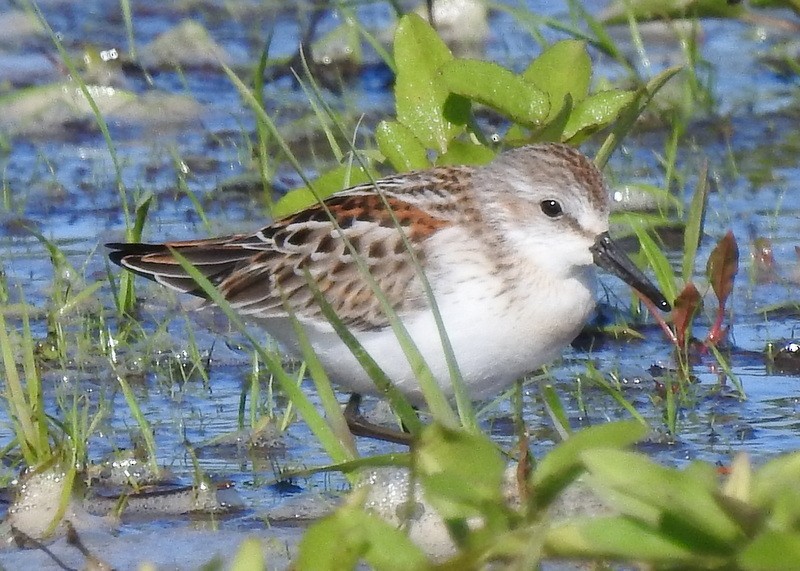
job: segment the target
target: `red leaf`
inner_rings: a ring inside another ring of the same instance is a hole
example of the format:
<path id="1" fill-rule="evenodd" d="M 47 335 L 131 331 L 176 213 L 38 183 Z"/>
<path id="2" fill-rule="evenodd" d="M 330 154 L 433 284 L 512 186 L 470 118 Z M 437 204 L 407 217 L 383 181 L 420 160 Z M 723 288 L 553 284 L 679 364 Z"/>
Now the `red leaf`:
<path id="1" fill-rule="evenodd" d="M 675 300 L 672 313 L 676 336 L 679 348 L 685 347 L 687 335 L 691 330 L 691 323 L 701 304 L 701 298 L 698 291 L 692 282 L 688 282 Z"/>
<path id="2" fill-rule="evenodd" d="M 721 307 L 724 306 L 733 288 L 735 274 L 738 270 L 739 250 L 732 231 L 728 231 L 724 237 L 719 241 L 709 257 L 706 270 L 708 278 Z"/>

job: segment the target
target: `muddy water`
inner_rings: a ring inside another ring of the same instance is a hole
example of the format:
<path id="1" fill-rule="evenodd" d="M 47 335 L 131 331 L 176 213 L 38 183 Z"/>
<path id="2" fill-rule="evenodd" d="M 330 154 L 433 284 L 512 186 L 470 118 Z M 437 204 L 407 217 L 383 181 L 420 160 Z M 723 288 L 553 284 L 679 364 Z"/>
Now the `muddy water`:
<path id="1" fill-rule="evenodd" d="M 576 427 L 627 417 L 615 402 L 589 383 L 579 380 L 589 358 L 602 373 L 620 378 L 626 395 L 656 429 L 645 450 L 664 462 L 679 464 L 696 458 L 725 463 L 740 449 L 761 460 L 798 447 L 797 367 L 788 349 L 775 364 L 763 354 L 768 342 L 780 348 L 797 336 L 800 217 L 796 197 L 800 176 L 796 127 L 797 78 L 776 73 L 758 59 L 784 40 L 777 30 L 715 20 L 703 23 L 701 50 L 711 104 L 689 103 L 695 114 L 679 150 L 679 197 L 687 203 L 703 160 L 708 157 L 713 188 L 696 272 L 700 277 L 712 245 L 730 228 L 740 243 L 742 265 L 731 305 L 731 367 L 749 397 L 741 401 L 711 357 L 699 355 L 693 371 L 697 380 L 680 415 L 678 434 L 666 435 L 657 389 L 658 368 L 673 366 L 670 349 L 656 327 L 644 327 L 644 342 L 608 341 L 571 350 L 549 369 Z M 119 160 L 122 179 L 132 202 L 154 194 L 145 232 L 147 240 L 175 239 L 253 229 L 266 220 L 265 196 L 255 174 L 252 145 L 254 123 L 235 90 L 208 53 L 221 57 L 245 77 L 256 63 L 268 32 L 274 32 L 270 56 L 291 55 L 308 14 L 290 3 L 195 3 L 180 13 L 168 3 L 142 1 L 134 3 L 134 36 L 144 69 L 112 59 L 92 79 L 108 88 L 99 94 Z M 346 486 L 335 474 L 283 482 L 280 471 L 327 462 L 302 423 L 294 422 L 282 436 L 267 430 L 260 448 L 248 448 L 237 435 L 241 392 L 252 371 L 250 354 L 220 316 L 192 314 L 186 303 L 148 283 L 139 283 L 142 326 L 149 336 L 122 349 L 142 409 L 155 430 L 160 464 L 170 468 L 177 486 L 194 481 L 193 449 L 199 468 L 217 482 L 231 482 L 239 497 L 239 509 L 224 515 L 190 518 L 170 512 L 122 519 L 117 566 L 139 561 L 124 538 L 151 533 L 150 559 L 172 562 L 171 543 L 154 541 L 162 533 L 185 546 L 196 544 L 182 533 L 188 528 L 221 528 L 227 533 L 262 531 L 267 520 L 313 516 Z M 78 289 L 106 276 L 103 242 L 122 238 L 124 226 L 114 167 L 103 138 L 87 110 L 74 108 L 74 91 L 49 37 L 26 16 L 0 1 L 0 83 L 6 99 L 0 100 L 3 188 L 0 216 L 0 262 L 12 296 L 46 310 L 54 288 L 54 271 L 47 249 L 29 230 L 33 228 L 58 246 L 74 269 L 66 278 Z M 57 395 L 85 393 L 106 407 L 107 417 L 89 444 L 91 460 L 98 462 L 131 447 L 135 424 L 104 359 L 84 350 L 71 364 L 46 371 L 51 406 Z M 131 54 L 118 2 L 42 2 L 44 16 L 77 60 L 87 46 Z M 268 111 L 276 117 L 311 175 L 333 161 L 303 94 L 289 77 L 268 82 L 264 94 Z M 380 59 L 367 50 L 363 65 L 352 67 L 341 91 L 326 91 L 326 96 L 350 123 L 367 135 L 378 119 L 391 113 L 392 95 Z M 660 161 L 669 131 L 659 128 L 633 136 L 607 169 L 614 183 L 664 184 Z M 539 49 L 523 26 L 507 13 L 490 14 L 485 50 L 488 57 L 519 70 Z M 644 74 L 652 74 L 682 58 L 677 42 L 646 35 L 646 58 L 619 32 L 621 43 Z M 526 415 L 540 453 L 556 439 L 533 381 L 526 386 Z M 170 56 L 154 40 L 189 17 L 203 25 L 216 44 L 191 48 L 187 38 L 174 40 Z M 491 405 L 484 421 L 498 441 L 513 441 L 507 400 Z M 393 21 L 389 6 L 377 3 L 358 9 L 363 22 L 380 35 Z M 191 567 L 232 545 L 231 536 L 210 535 L 191 552 L 208 557 L 178 559 Z M 212 361 L 207 380 L 196 374 L 183 378 L 181 365 L 194 345 Z M 628 293 L 612 278 L 603 278 L 604 315 L 626 306 Z M 97 292 L 94 310 L 115 330 L 112 295 L 107 283 Z M 276 166 L 274 196 L 297 185 L 299 178 L 285 165 Z M 750 255 L 755 238 L 769 240 L 773 264 L 760 267 Z M 621 77 L 620 68 L 599 55 L 596 76 Z M 318 36 L 335 28 L 341 21 L 330 13 L 322 17 Z M 386 445 L 363 440 L 359 445 L 363 454 L 387 452 Z M 44 338 L 47 326 L 41 315 L 33 321 L 36 335 Z M 5 554 L 0 562 L 11 564 L 31 554 Z M 0 445 L 11 440 L 6 422 L 0 426 Z M 287 403 L 275 396 L 276 415 L 283 415 Z M 71 331 L 81 328 L 78 318 L 66 322 Z M 180 71 L 170 62 L 182 56 Z"/>

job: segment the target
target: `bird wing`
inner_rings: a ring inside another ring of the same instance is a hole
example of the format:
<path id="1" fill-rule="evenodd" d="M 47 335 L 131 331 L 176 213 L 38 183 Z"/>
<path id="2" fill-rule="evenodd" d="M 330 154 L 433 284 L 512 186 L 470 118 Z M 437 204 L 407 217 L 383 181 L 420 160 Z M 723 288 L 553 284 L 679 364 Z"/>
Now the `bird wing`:
<path id="1" fill-rule="evenodd" d="M 445 210 L 430 212 L 417 206 L 414 193 L 404 196 L 390 191 L 382 196 L 364 186 L 353 188 L 329 198 L 325 204 L 327 209 L 317 205 L 268 226 L 253 234 L 243 234 L 211 239 L 149 244 L 110 243 L 112 261 L 132 271 L 178 291 L 207 297 L 171 253 L 176 250 L 213 283 L 240 314 L 263 318 L 286 316 L 286 303 L 299 318 L 318 318 L 321 313 L 308 282 L 308 274 L 344 323 L 361 330 L 377 329 L 387 326 L 388 321 L 369 283 L 358 267 L 352 251 L 357 253 L 397 314 L 427 304 L 407 242 L 420 264 L 424 264 L 425 254 L 424 242 L 433 234 L 452 223 Z"/>

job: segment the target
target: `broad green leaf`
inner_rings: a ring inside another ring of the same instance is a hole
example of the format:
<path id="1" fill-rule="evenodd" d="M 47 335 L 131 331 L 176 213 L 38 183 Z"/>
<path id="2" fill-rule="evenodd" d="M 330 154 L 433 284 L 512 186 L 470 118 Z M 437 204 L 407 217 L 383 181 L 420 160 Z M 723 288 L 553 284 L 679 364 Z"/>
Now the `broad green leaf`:
<path id="1" fill-rule="evenodd" d="M 377 173 L 371 169 L 366 170 L 357 164 L 343 164 L 323 174 L 313 182 L 313 187 L 321 198 L 323 199 L 339 191 L 352 186 L 369 182 L 377 177 Z M 278 219 L 300 211 L 318 203 L 314 195 L 307 187 L 300 187 L 289 191 L 276 202 L 272 210 L 274 218 Z"/>
<path id="2" fill-rule="evenodd" d="M 338 571 L 356 568 L 358 562 L 363 559 L 372 569 L 404 571 L 408 569 L 425 569 L 429 567 L 426 557 L 418 547 L 414 545 L 404 532 L 375 515 L 367 512 L 351 502 L 338 510 L 333 514 L 318 521 L 308 528 L 299 545 L 298 556 L 295 563 L 298 570 L 321 571 Z"/>
<path id="3" fill-rule="evenodd" d="M 481 165 L 486 164 L 492 161 L 496 154 L 493 150 L 485 146 L 458 140 L 453 140 L 450 145 L 447 152 L 437 158 L 436 165 Z"/>
<path id="4" fill-rule="evenodd" d="M 547 96 L 550 106 L 548 121 L 554 119 L 563 108 L 565 99 L 569 96 L 575 105 L 584 99 L 587 95 L 591 78 L 591 61 L 587 52 L 585 42 L 577 40 L 563 40 L 555 43 L 548 47 L 540 56 L 536 58 L 522 74 L 523 78 L 527 80 Z"/>
<path id="5" fill-rule="evenodd" d="M 640 454 L 615 450 L 588 450 L 582 454 L 582 460 L 588 471 L 606 486 L 650 504 L 663 512 L 662 519 L 672 535 L 699 552 L 718 554 L 727 553 L 743 540 L 743 531 L 718 504 L 715 497 L 717 485 L 713 471 L 707 471 L 710 477 L 703 477 L 703 473 L 696 470 L 690 474 L 659 465 Z"/>
<path id="6" fill-rule="evenodd" d="M 495 109 L 516 123 L 531 127 L 541 125 L 549 114 L 549 104 L 546 95 L 524 78 L 494 63 L 476 60 L 456 59 L 445 63 L 438 71 L 441 84 L 451 92 Z"/>
<path id="7" fill-rule="evenodd" d="M 380 150 L 396 171 L 403 172 L 428 168 L 430 164 L 425 147 L 407 126 L 397 121 L 381 121 L 375 131 L 375 137 Z"/>
<path id="8" fill-rule="evenodd" d="M 459 519 L 481 514 L 486 515 L 486 509 L 499 508 L 504 505 L 502 486 L 505 465 L 496 447 L 485 435 L 472 433 L 462 430 L 446 428 L 437 424 L 432 424 L 423 430 L 418 445 L 414 451 L 418 476 L 425 490 L 427 498 L 445 519 Z"/>
<path id="9" fill-rule="evenodd" d="M 548 505 L 559 492 L 573 481 L 582 470 L 580 455 L 585 451 L 597 448 L 609 449 L 626 447 L 642 439 L 646 433 L 646 427 L 636 421 L 624 421 L 595 426 L 576 432 L 545 456 L 532 475 L 531 481 L 537 504 L 541 506 Z"/>
<path id="10" fill-rule="evenodd" d="M 401 19 L 395 35 L 394 52 L 397 71 L 395 86 L 396 109 L 398 120 L 407 126 L 422 144 L 441 153 L 446 151 L 449 140 L 463 130 L 463 126 L 451 123 L 444 115 L 444 107 L 450 92 L 438 81 L 436 71 L 443 65 L 453 59 L 451 52 L 428 23 L 415 14 L 408 14 Z"/>
<path id="11" fill-rule="evenodd" d="M 547 555 L 565 558 L 610 559 L 619 559 L 629 561 L 666 562 L 673 564 L 700 560 L 693 552 L 678 542 L 641 522 L 625 516 L 608 516 L 583 519 L 554 528 L 547 532 L 545 550 Z"/>
<path id="12" fill-rule="evenodd" d="M 737 559 L 738 567 L 745 571 L 797 571 L 800 560 L 800 535 L 797 531 L 789 532 L 766 530 L 754 539 L 742 550 Z"/>
<path id="13" fill-rule="evenodd" d="M 569 121 L 574 108 L 572 99 L 568 94 L 564 99 L 560 111 L 554 116 L 550 117 L 545 125 L 533 133 L 533 139 L 538 142 L 562 142 L 564 139 L 563 133 L 565 128 Z M 510 128 L 507 137 L 514 134 Z M 511 128 L 520 128 L 517 124 Z"/>
<path id="14" fill-rule="evenodd" d="M 769 524 L 771 528 L 783 530 L 796 530 L 800 519 L 800 490 L 796 489 L 796 481 L 788 483 L 781 493 L 776 490 L 772 490 L 767 513 L 769 517 Z"/>
<path id="15" fill-rule="evenodd" d="M 578 137 L 585 137 L 613 123 L 624 109 L 634 103 L 636 96 L 635 92 L 627 91 L 614 90 L 598 92 L 577 103 L 568 120 L 562 136 L 562 140 L 571 141 Z"/>
<path id="16" fill-rule="evenodd" d="M 800 479 L 800 453 L 794 453 L 782 456 L 770 461 L 759 469 L 754 475 L 750 502 L 768 512 L 773 527 L 780 529 L 793 529 L 800 520 L 800 491 L 797 487 L 797 483 Z"/>

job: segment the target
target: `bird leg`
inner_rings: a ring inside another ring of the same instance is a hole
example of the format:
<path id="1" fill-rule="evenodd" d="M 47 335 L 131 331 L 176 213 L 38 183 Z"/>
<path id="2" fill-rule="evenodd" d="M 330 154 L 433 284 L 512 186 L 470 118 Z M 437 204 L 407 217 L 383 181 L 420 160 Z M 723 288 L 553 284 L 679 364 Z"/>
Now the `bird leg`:
<path id="1" fill-rule="evenodd" d="M 350 398 L 344 410 L 344 416 L 351 433 L 356 436 L 362 436 L 384 441 L 407 445 L 412 444 L 412 435 L 407 432 L 397 430 L 368 421 L 360 412 L 361 395 L 353 393 Z"/>

